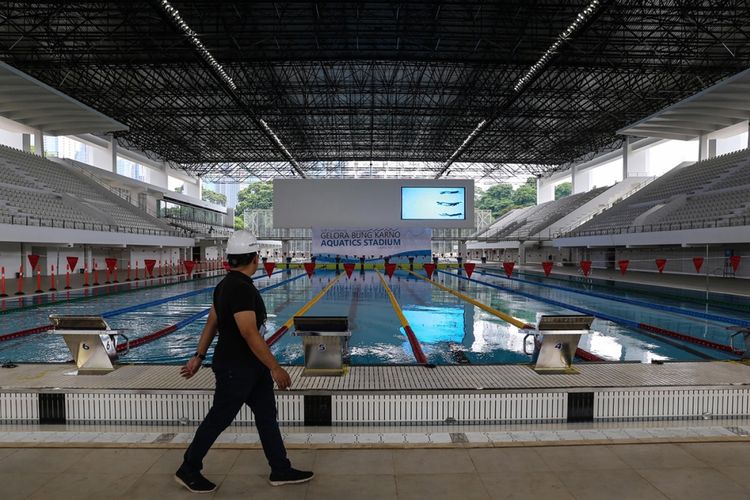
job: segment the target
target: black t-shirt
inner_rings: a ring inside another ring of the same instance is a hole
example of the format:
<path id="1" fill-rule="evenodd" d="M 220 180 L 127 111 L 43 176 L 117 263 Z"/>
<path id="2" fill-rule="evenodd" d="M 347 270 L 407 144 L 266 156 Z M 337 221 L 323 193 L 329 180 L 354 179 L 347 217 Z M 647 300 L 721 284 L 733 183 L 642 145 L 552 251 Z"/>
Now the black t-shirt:
<path id="1" fill-rule="evenodd" d="M 266 319 L 267 315 L 265 305 L 259 292 L 254 285 L 251 278 L 237 271 L 230 271 L 227 275 L 216 287 L 213 294 L 213 303 L 217 316 L 219 337 L 213 358 L 213 363 L 218 366 L 227 365 L 237 365 L 260 364 L 260 362 L 252 352 L 239 330 L 234 318 L 235 313 L 245 311 L 254 311 L 256 315 L 256 321 L 259 332 Z"/>

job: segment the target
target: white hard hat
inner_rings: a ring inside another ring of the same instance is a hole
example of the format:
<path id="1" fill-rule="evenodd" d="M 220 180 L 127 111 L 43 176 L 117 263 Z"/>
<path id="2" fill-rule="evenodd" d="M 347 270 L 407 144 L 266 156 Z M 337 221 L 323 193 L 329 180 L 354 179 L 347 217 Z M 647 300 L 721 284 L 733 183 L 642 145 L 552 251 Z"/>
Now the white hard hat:
<path id="1" fill-rule="evenodd" d="M 260 248 L 256 236 L 250 232 L 245 230 L 240 230 L 234 232 L 230 237 L 227 244 L 227 255 L 234 255 L 254 253 L 259 252 Z"/>

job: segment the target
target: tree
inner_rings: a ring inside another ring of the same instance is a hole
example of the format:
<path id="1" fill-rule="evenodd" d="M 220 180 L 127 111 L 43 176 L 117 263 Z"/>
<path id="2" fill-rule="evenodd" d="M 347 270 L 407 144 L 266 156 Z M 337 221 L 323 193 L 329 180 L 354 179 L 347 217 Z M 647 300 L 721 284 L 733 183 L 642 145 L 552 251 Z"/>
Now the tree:
<path id="1" fill-rule="evenodd" d="M 565 182 L 555 186 L 555 200 L 557 200 L 568 196 L 572 194 L 572 182 Z"/>
<path id="2" fill-rule="evenodd" d="M 493 217 L 497 217 L 509 209 L 513 204 L 512 195 L 513 197 L 513 187 L 509 184 L 501 183 L 492 186 L 486 191 L 481 194 L 476 204 L 476 208 L 488 210 L 492 212 Z"/>
<path id="3" fill-rule="evenodd" d="M 227 199 L 225 195 L 203 187 L 202 194 L 202 200 L 223 206 L 226 206 Z"/>
<path id="4" fill-rule="evenodd" d="M 182 185 L 176 186 L 174 189 L 175 192 L 179 193 L 183 193 L 184 189 L 184 184 Z"/>
<path id="5" fill-rule="evenodd" d="M 271 181 L 265 182 L 256 182 L 250 185 L 238 193 L 238 202 L 235 211 L 236 215 L 241 216 L 246 210 L 261 209 L 268 209 L 273 207 L 273 186 Z"/>
<path id="6" fill-rule="evenodd" d="M 536 204 L 537 198 L 536 179 L 532 177 L 529 177 L 525 184 L 521 185 L 513 194 L 513 200 L 514 208 L 524 207 Z"/>
<path id="7" fill-rule="evenodd" d="M 477 208 L 491 210 L 493 217 L 498 217 L 512 209 L 532 205 L 536 203 L 536 179 L 532 177 L 527 179 L 526 183 L 514 191 L 511 185 L 506 183 L 502 183 L 492 186 L 485 192 L 479 193 L 475 206 Z"/>
<path id="8" fill-rule="evenodd" d="M 244 229 L 244 225 L 245 226 L 243 217 L 238 216 L 234 216 L 234 229 L 236 230 L 240 230 Z"/>

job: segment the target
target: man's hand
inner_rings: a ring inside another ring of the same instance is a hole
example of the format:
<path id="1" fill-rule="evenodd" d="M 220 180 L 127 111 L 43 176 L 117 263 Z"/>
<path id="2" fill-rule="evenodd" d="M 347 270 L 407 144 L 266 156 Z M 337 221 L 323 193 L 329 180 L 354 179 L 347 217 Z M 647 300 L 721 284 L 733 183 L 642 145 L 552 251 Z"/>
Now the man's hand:
<path id="1" fill-rule="evenodd" d="M 287 371 L 281 367 L 279 365 L 271 371 L 271 375 L 273 379 L 279 388 L 283 390 L 288 389 L 291 385 L 291 379 Z"/>
<path id="2" fill-rule="evenodd" d="M 182 377 L 188 379 L 192 377 L 198 371 L 202 364 L 202 360 L 198 357 L 194 356 L 187 362 L 185 366 L 182 367 L 180 372 Z"/>

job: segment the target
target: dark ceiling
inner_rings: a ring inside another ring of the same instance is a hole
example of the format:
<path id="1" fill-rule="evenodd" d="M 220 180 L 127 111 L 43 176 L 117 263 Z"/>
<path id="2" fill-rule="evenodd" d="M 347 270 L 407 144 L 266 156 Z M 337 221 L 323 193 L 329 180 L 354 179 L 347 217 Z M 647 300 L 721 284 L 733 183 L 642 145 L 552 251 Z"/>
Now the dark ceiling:
<path id="1" fill-rule="evenodd" d="M 237 87 L 232 90 L 220 79 L 165 11 L 161 2 L 0 2 L 0 53 L 2 60 L 128 125 L 131 131 L 118 135 L 119 140 L 182 165 L 186 170 L 215 179 L 265 178 L 282 175 L 331 176 L 359 175 L 374 161 L 398 166 L 390 175 L 413 176 L 455 175 L 501 179 L 508 176 L 543 174 L 595 151 L 619 146 L 616 130 L 750 66 L 750 7 L 746 1 L 602 1 L 592 18 L 555 51 L 536 77 L 517 92 L 513 87 L 590 3 L 586 1 L 234 2 L 172 0 L 172 4 Z M 479 123 L 486 124 L 465 143 Z"/>

